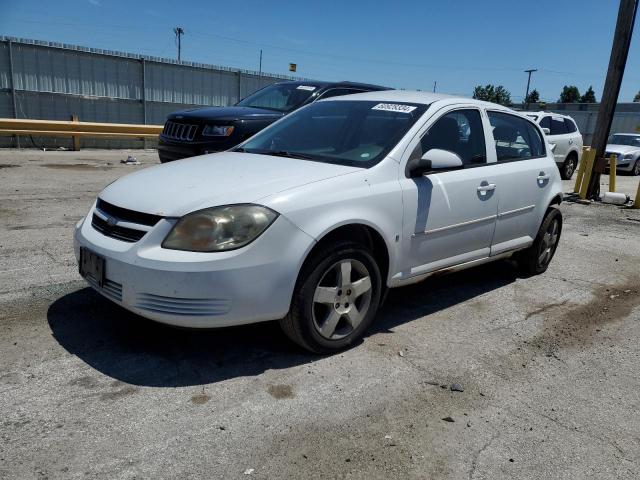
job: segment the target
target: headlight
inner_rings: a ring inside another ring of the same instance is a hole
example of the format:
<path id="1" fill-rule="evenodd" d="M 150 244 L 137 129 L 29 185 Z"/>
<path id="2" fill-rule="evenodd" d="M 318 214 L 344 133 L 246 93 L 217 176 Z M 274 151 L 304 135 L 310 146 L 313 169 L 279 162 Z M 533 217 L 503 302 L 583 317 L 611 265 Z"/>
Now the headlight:
<path id="1" fill-rule="evenodd" d="M 627 153 L 629 154 L 625 154 L 623 158 L 626 159 L 633 159 L 634 155 L 633 153 Z"/>
<path id="2" fill-rule="evenodd" d="M 205 252 L 225 251 L 240 248 L 252 242 L 270 226 L 277 217 L 277 213 L 265 207 L 246 204 L 210 208 L 187 214 L 178 221 L 163 242 L 161 247 L 169 249 Z"/>
<path id="3" fill-rule="evenodd" d="M 227 137 L 231 135 L 234 130 L 234 126 L 222 126 L 206 125 L 203 130 L 202 135 L 205 136 L 218 136 Z"/>

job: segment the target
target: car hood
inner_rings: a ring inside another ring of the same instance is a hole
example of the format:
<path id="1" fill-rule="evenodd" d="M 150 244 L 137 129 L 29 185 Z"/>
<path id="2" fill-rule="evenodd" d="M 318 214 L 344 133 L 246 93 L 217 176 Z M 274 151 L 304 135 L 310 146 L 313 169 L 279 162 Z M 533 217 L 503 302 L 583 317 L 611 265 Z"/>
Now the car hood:
<path id="1" fill-rule="evenodd" d="M 623 155 L 629 153 L 634 153 L 640 151 L 640 147 L 626 145 L 614 144 L 607 144 L 606 148 L 606 152 L 621 154 Z"/>
<path id="2" fill-rule="evenodd" d="M 362 170 L 358 168 L 311 161 L 264 155 L 234 152 L 224 152 L 185 159 L 155 166 L 129 174 L 106 187 L 98 197 L 114 205 L 136 211 L 169 217 L 178 217 L 196 210 L 213 206 L 255 202 L 264 197 L 307 184 Z"/>
<path id="3" fill-rule="evenodd" d="M 284 113 L 266 109 L 247 107 L 229 106 L 231 107 L 208 107 L 183 110 L 172 113 L 168 118 L 172 120 L 196 120 L 200 122 L 205 120 L 226 121 L 248 120 L 275 119 L 282 117 Z"/>

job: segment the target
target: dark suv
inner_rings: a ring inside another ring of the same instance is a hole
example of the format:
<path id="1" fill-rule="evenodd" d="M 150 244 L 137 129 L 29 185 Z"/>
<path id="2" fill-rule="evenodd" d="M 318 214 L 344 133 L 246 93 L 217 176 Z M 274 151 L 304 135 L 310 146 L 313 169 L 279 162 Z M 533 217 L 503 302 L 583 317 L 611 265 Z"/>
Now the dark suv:
<path id="1" fill-rule="evenodd" d="M 231 107 L 205 107 L 178 111 L 169 115 L 159 139 L 158 153 L 162 163 L 207 153 L 228 150 L 287 114 L 305 105 L 320 99 L 369 91 L 389 90 L 389 88 L 375 85 L 347 82 L 288 81 L 273 84 L 260 89 Z"/>

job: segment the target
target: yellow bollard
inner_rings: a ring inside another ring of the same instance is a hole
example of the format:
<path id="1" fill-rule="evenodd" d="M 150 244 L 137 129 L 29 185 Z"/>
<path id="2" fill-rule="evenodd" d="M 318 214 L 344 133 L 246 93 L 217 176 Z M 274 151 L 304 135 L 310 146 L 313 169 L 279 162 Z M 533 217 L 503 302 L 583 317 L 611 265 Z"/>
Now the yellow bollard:
<path id="1" fill-rule="evenodd" d="M 609 158 L 609 192 L 616 192 L 616 176 L 617 160 L 617 156 L 612 154 Z"/>
<path id="2" fill-rule="evenodd" d="M 590 151 L 590 147 L 583 147 L 583 151 L 581 159 L 578 166 L 577 175 L 573 191 L 573 193 L 579 193 L 584 173 L 586 160 L 588 152 Z"/>
<path id="3" fill-rule="evenodd" d="M 581 185 L 579 195 L 581 199 L 585 200 L 589 183 L 591 177 L 596 154 L 595 150 L 591 149 L 584 155 L 585 159 L 585 166 Z"/>

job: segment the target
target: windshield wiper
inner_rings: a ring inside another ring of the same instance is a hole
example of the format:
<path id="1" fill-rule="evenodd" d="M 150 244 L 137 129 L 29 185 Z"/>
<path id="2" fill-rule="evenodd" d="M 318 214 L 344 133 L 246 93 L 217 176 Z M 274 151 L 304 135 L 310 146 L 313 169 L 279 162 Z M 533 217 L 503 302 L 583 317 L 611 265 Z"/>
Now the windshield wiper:
<path id="1" fill-rule="evenodd" d="M 264 154 L 283 157 L 300 159 L 313 160 L 317 158 L 314 156 L 302 153 L 296 152 L 292 152 L 284 150 L 280 150 L 276 151 L 265 151 Z"/>

